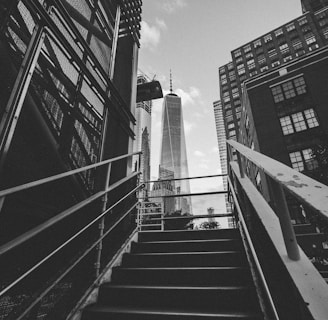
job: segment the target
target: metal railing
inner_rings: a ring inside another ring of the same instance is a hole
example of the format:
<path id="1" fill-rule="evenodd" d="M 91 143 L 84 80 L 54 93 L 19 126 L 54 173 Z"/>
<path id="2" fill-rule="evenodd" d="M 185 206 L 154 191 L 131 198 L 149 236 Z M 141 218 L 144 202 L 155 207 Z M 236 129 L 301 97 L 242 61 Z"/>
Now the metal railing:
<path id="1" fill-rule="evenodd" d="M 327 205 L 328 187 L 279 162 L 260 153 L 250 149 L 235 141 L 228 140 L 229 170 L 230 186 L 234 201 L 241 203 L 242 210 L 238 207 L 239 216 L 243 215 L 242 224 L 252 231 L 246 238 L 252 238 L 256 252 L 261 251 L 259 263 L 265 271 L 258 274 L 260 278 L 264 277 L 269 278 L 269 288 L 273 287 L 282 289 L 286 291 L 273 292 L 275 301 L 281 299 L 280 295 L 285 294 L 290 300 L 288 312 L 298 319 L 326 319 L 328 312 L 327 302 L 328 296 L 328 288 L 326 283 L 309 259 L 298 245 L 288 206 L 288 197 L 295 197 L 304 207 L 309 208 L 324 218 L 328 217 Z M 274 268 L 281 268 L 280 280 L 270 278 L 270 274 L 274 273 Z M 293 310 L 293 304 L 297 307 Z M 280 304 L 276 308 L 279 311 Z M 267 288 L 263 287 L 266 293 Z M 255 265 L 259 264 L 255 260 Z"/>
<path id="2" fill-rule="evenodd" d="M 101 189 L 85 199 L 77 203 L 0 247 L 0 261 L 2 272 L 0 286 L 0 308 L 7 301 L 22 300 L 8 312 L 8 319 L 21 319 L 32 314 L 37 315 L 49 299 L 48 294 L 55 288 L 59 286 L 73 286 L 76 280 L 72 274 L 76 268 L 84 270 L 82 278 L 87 280 L 80 292 L 84 294 L 87 288 L 96 286 L 107 263 L 110 259 L 110 253 L 114 254 L 119 247 L 118 234 L 122 233 L 124 241 L 135 228 L 137 199 L 135 194 L 144 185 L 138 185 L 139 172 L 134 172 L 109 186 L 112 163 L 129 158 L 136 155 L 140 155 L 140 151 L 107 160 L 81 168 L 73 170 L 5 190 L 0 191 L 0 200 L 19 192 L 58 181 L 92 169 L 105 169 L 97 173 L 103 174 L 100 180 L 104 181 Z M 123 228 L 124 232 L 120 229 L 117 235 L 117 228 Z"/>
<path id="3" fill-rule="evenodd" d="M 140 202 L 140 208 L 146 206 L 155 208 L 155 203 L 159 203 L 162 209 L 162 218 L 152 214 L 147 219 L 148 224 L 163 224 L 163 230 L 174 229 L 193 229 L 201 227 L 220 226 L 220 219 L 223 227 L 228 227 L 228 217 L 230 220 L 230 227 L 234 226 L 234 217 L 232 213 L 227 211 L 227 205 L 229 206 L 225 199 L 229 193 L 223 189 L 223 183 L 222 178 L 227 176 L 223 174 L 212 175 L 177 178 L 163 178 L 156 180 L 144 181 L 145 187 L 139 198 Z M 206 226 L 200 222 L 206 222 L 211 220 L 213 223 Z M 210 208 L 214 210 L 211 214 L 207 213 Z"/>

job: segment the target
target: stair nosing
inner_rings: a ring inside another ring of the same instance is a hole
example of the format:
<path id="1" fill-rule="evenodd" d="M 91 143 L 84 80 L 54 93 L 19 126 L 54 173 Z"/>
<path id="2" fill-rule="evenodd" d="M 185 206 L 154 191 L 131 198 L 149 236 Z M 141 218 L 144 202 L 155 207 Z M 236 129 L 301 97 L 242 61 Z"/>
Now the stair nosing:
<path id="1" fill-rule="evenodd" d="M 119 267 L 114 267 L 118 270 L 147 270 L 145 271 L 152 270 L 159 270 L 159 271 L 163 270 L 167 270 L 171 271 L 176 270 L 187 270 L 185 271 L 192 270 L 201 270 L 199 271 L 206 270 L 249 270 L 249 267 L 241 266 L 226 266 L 206 267 L 202 266 L 198 267 L 131 267 L 117 266 Z"/>
<path id="2" fill-rule="evenodd" d="M 125 308 L 113 307 L 109 307 L 101 305 L 93 305 L 89 307 L 91 310 L 98 311 L 102 312 L 103 311 L 115 313 L 138 314 L 159 315 L 168 314 L 166 315 L 195 316 L 206 316 L 215 318 L 219 316 L 230 317 L 233 319 L 237 317 L 242 319 L 245 317 L 249 317 L 260 316 L 257 313 L 244 311 L 245 312 L 229 312 L 225 311 L 218 313 L 217 312 L 213 313 L 194 311 L 196 312 L 180 312 L 179 310 L 167 309 L 163 310 L 155 309 L 144 309 L 133 307 Z"/>
<path id="3" fill-rule="evenodd" d="M 177 240 L 172 240 L 154 241 L 143 241 L 135 243 L 137 244 L 162 244 L 179 243 L 177 244 L 184 243 L 199 243 L 218 242 L 231 241 L 238 242 L 236 241 L 240 242 L 242 240 L 233 238 L 232 239 L 228 238 L 222 238 L 220 239 L 195 239 Z"/>
<path id="4" fill-rule="evenodd" d="M 182 252 L 150 252 L 142 253 L 144 252 L 138 253 L 129 253 L 129 255 L 134 256 L 142 256 L 142 255 L 146 256 L 150 256 L 155 255 L 153 256 L 170 255 L 190 255 L 194 254 L 194 255 L 198 254 L 205 255 L 216 254 L 235 253 L 241 253 L 244 251 L 240 250 L 241 251 L 235 250 L 227 250 L 225 251 L 212 251 L 208 252 L 200 251 Z"/>
<path id="5" fill-rule="evenodd" d="M 229 291 L 236 290 L 234 291 L 241 290 L 251 290 L 250 286 L 238 286 L 234 285 L 230 286 L 169 286 L 147 285 L 118 285 L 109 283 L 103 285 L 103 288 L 120 289 L 133 289 L 152 290 L 156 289 L 157 290 L 182 290 L 197 291 L 195 290 L 203 291 L 207 290 L 218 291 Z"/>

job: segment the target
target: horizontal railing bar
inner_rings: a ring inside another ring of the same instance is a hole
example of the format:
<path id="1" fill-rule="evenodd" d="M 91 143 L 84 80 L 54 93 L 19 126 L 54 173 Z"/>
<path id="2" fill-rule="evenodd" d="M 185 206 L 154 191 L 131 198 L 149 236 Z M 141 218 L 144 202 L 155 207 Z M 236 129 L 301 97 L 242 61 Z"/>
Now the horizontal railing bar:
<path id="1" fill-rule="evenodd" d="M 149 220 L 147 221 L 168 220 L 190 219 L 188 220 L 200 219 L 216 218 L 225 217 L 231 217 L 233 216 L 232 212 L 231 214 L 227 213 L 228 214 L 222 214 L 204 215 L 199 215 L 181 216 L 173 217 L 167 216 L 159 218 L 152 218 Z"/>
<path id="2" fill-rule="evenodd" d="M 92 221 L 75 234 L 61 245 L 54 250 L 44 258 L 31 268 L 22 275 L 12 283 L 1 291 L 0 293 L 0 297 L 17 284 L 25 278 L 40 266 L 63 248 L 68 244 L 71 242 L 86 230 L 104 216 L 127 197 L 138 190 L 141 186 L 139 185 L 114 204 L 109 208 L 105 210 L 105 211 Z M 110 231 L 117 225 L 116 223 L 115 225 L 111 227 Z M 101 237 L 98 243 L 100 242 L 102 238 Z M 137 205 L 137 201 L 136 204 L 134 205 Z"/>
<path id="3" fill-rule="evenodd" d="M 222 214 L 204 215 L 195 215 L 187 216 L 173 217 L 167 216 L 163 218 L 163 220 L 167 220 L 182 219 L 198 219 L 207 218 L 205 219 L 212 218 L 228 217 L 232 217 L 233 215 L 234 214 L 230 214 L 226 213 L 228 214 Z"/>
<path id="4" fill-rule="evenodd" d="M 244 156 L 256 166 L 264 171 L 266 174 L 279 183 L 287 190 L 299 200 L 327 218 L 328 218 L 328 209 L 327 205 L 328 197 L 328 186 L 325 185 L 309 177 L 308 177 L 292 168 L 271 158 L 253 150 L 233 140 L 228 140 L 227 143 Z"/>
<path id="5" fill-rule="evenodd" d="M 0 247 L 0 256 L 11 250 L 16 247 L 35 236 L 41 232 L 55 224 L 69 216 L 78 210 L 91 203 L 99 198 L 105 194 L 111 191 L 140 173 L 136 172 L 129 176 L 122 179 L 116 183 L 112 185 L 104 191 L 101 191 L 95 194 L 75 205 L 65 210 L 59 214 L 48 220 L 36 227 L 16 238 Z M 139 189 L 141 186 L 136 187 Z"/>
<path id="6" fill-rule="evenodd" d="M 194 196 L 208 195 L 221 194 L 227 194 L 227 191 L 215 191 L 213 192 L 206 192 L 194 193 L 180 194 L 164 195 L 152 196 L 148 196 L 148 198 L 166 198 L 177 197 Z M 146 199 L 142 197 L 141 197 L 138 199 Z"/>
<path id="7" fill-rule="evenodd" d="M 84 171 L 102 166 L 131 156 L 136 155 L 141 153 L 141 151 L 137 152 L 136 152 L 120 156 L 110 159 L 95 163 L 95 164 L 90 165 L 80 168 L 72 170 L 62 173 L 48 177 L 38 180 L 7 189 L 0 191 L 0 198 L 11 194 L 38 186 L 51 182 L 70 176 Z"/>
<path id="8" fill-rule="evenodd" d="M 257 256 L 255 248 L 254 248 L 252 240 L 248 231 L 248 229 L 241 210 L 238 199 L 236 194 L 232 183 L 229 176 L 228 177 L 228 183 L 231 187 L 230 189 L 234 202 L 236 208 L 238 213 L 238 217 L 246 238 L 248 243 L 249 249 L 252 255 L 263 286 L 268 299 L 272 311 L 275 319 L 279 319 L 272 297 L 265 278 L 263 271 Z"/>
<path id="9" fill-rule="evenodd" d="M 137 203 L 137 201 L 114 225 L 110 228 L 96 241 L 90 245 L 89 246 L 66 270 L 49 286 L 40 294 L 39 295 L 27 309 L 21 314 L 17 320 L 19 320 L 27 314 L 49 291 L 53 288 L 54 288 L 57 283 L 61 280 L 81 261 L 111 232 L 135 207 L 136 207 Z M 97 282 L 99 278 L 97 278 L 95 282 Z M 1 297 L 1 292 L 0 295 Z"/>
<path id="10" fill-rule="evenodd" d="M 216 175 L 198 176 L 193 177 L 177 178 L 168 179 L 152 180 L 142 182 L 144 183 L 153 183 L 157 182 L 174 181 L 188 180 L 197 179 L 207 178 L 220 177 L 224 177 L 228 175 L 226 174 L 216 174 Z"/>

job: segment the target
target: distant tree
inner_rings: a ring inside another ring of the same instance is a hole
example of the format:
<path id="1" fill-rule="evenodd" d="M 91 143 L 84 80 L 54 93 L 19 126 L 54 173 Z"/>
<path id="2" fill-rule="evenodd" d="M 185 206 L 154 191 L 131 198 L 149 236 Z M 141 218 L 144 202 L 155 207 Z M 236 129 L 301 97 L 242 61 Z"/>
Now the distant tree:
<path id="1" fill-rule="evenodd" d="M 323 144 L 317 145 L 313 147 L 312 148 L 312 156 L 317 165 L 316 169 L 309 172 L 303 172 L 306 174 L 324 184 L 328 185 L 328 141 Z"/>
<path id="2" fill-rule="evenodd" d="M 184 213 L 183 214 L 181 210 L 177 210 L 172 213 L 168 215 L 164 216 L 167 218 L 178 218 L 176 219 L 165 220 L 165 230 L 179 230 L 192 229 L 192 225 L 191 223 L 193 219 L 188 217 L 192 216 L 188 213 Z M 180 218 L 180 217 L 184 217 L 185 218 Z"/>
<path id="3" fill-rule="evenodd" d="M 214 221 L 206 221 L 202 223 L 201 223 L 199 227 L 199 229 L 203 229 L 207 230 L 212 229 L 218 229 L 220 228 L 220 224 L 218 222 Z"/>

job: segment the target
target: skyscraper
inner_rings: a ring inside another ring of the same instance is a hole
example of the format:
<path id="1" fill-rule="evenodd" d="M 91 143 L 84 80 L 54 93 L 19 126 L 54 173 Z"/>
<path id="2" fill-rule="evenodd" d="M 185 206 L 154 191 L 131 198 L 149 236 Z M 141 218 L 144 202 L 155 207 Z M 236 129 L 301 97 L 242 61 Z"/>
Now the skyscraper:
<path id="1" fill-rule="evenodd" d="M 237 139 L 241 114 L 241 107 L 242 86 L 245 80 L 253 78 L 272 70 L 278 70 L 290 61 L 294 61 L 323 47 L 328 44 L 328 13 L 327 0 L 302 0 L 303 14 L 281 26 L 237 48 L 231 52 L 232 61 L 219 68 L 220 86 L 220 93 L 225 121 L 226 135 L 228 139 Z"/>
<path id="2" fill-rule="evenodd" d="M 172 85 L 171 88 L 171 92 L 164 97 L 164 101 L 162 119 L 162 134 L 160 160 L 159 171 L 159 178 L 160 180 L 172 178 L 172 172 L 174 179 L 184 178 L 189 176 L 186 149 L 181 98 L 172 91 Z M 189 180 L 178 180 L 173 182 L 174 194 L 190 194 L 190 187 Z M 190 197 L 177 197 L 175 203 L 175 210 L 182 210 L 182 214 L 186 212 L 191 213 L 191 204 Z M 171 173 L 169 177 L 167 177 L 167 172 Z"/>
<path id="3" fill-rule="evenodd" d="M 150 180 L 150 158 L 151 136 L 151 118 L 152 104 L 152 100 L 137 102 L 135 114 L 136 122 L 136 129 L 135 127 L 136 139 L 134 145 L 134 151 L 142 151 L 140 166 L 141 175 L 140 180 L 141 182 Z M 138 85 L 148 82 L 148 81 L 145 75 L 138 75 L 137 82 Z M 148 190 L 149 186 L 147 183 L 145 189 Z"/>
<path id="4" fill-rule="evenodd" d="M 226 139 L 224 121 L 222 109 L 222 104 L 220 100 L 213 102 L 214 113 L 216 130 L 217 134 L 217 138 L 219 151 L 221 171 L 221 174 L 227 174 L 227 152 Z M 225 195 L 225 199 L 226 209 L 227 212 L 231 212 L 231 206 L 229 202 L 228 201 L 228 195 Z M 227 189 L 227 177 L 223 177 L 223 187 L 226 192 Z"/>

